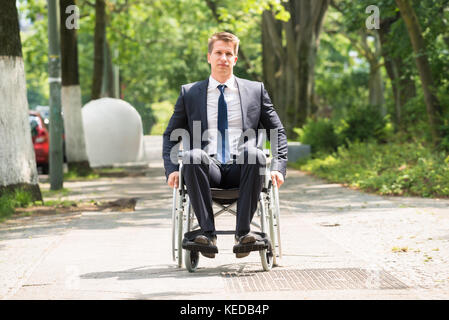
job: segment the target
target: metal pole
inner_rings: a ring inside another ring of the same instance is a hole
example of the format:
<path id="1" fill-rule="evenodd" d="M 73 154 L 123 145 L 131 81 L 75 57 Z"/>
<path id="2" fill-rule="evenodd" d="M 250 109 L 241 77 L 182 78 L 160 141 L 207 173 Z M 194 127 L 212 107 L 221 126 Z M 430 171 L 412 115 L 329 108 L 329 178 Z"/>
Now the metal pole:
<path id="1" fill-rule="evenodd" d="M 48 26 L 49 48 L 49 76 L 50 98 L 50 179 L 50 190 L 58 190 L 63 188 L 63 143 L 62 139 L 63 133 L 63 127 L 61 111 L 61 77 L 60 54 L 60 34 L 59 29 L 60 25 L 59 4 L 59 0 L 47 0 L 48 6 Z"/>
<path id="2" fill-rule="evenodd" d="M 113 97 L 119 99 L 120 99 L 120 87 L 119 72 L 119 67 L 117 64 L 113 64 L 113 76 L 114 86 L 113 84 L 114 89 L 114 93 Z M 117 59 L 118 57 L 118 50 L 116 49 L 114 49 L 114 58 Z"/>

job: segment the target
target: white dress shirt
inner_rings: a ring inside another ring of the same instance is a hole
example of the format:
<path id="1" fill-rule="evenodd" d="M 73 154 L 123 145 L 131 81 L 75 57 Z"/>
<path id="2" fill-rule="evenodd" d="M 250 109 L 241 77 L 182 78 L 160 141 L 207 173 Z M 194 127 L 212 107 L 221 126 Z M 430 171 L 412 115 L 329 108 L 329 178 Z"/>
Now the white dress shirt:
<path id="1" fill-rule="evenodd" d="M 239 91 L 234 75 L 229 79 L 223 84 L 227 86 L 224 91 L 224 97 L 227 104 L 228 128 L 230 154 L 232 159 L 232 155 L 238 155 L 238 142 L 241 135 L 243 126 L 242 123 L 242 114 Z M 207 110 L 208 132 L 208 144 L 205 150 L 208 154 L 217 154 L 218 103 L 220 95 L 220 90 L 216 87 L 221 84 L 210 75 L 207 93 Z"/>

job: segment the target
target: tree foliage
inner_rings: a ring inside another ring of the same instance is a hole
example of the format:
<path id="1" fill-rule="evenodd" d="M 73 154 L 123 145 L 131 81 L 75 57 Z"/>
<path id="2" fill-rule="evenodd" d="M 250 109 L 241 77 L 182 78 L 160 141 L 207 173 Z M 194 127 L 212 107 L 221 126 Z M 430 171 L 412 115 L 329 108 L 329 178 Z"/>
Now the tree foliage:
<path id="1" fill-rule="evenodd" d="M 288 5 L 295 1 L 257 0 L 154 0 L 150 2 L 141 0 L 106 0 L 106 37 L 111 49 L 113 63 L 120 67 L 121 96 L 137 108 L 146 122 L 155 120 L 151 112 L 151 103 L 166 101 L 173 103 L 179 92 L 180 85 L 207 78 L 210 71 L 206 58 L 208 37 L 214 32 L 228 30 L 237 34 L 241 41 L 241 54 L 235 70 L 237 76 L 254 80 L 266 79 L 266 73 L 278 78 L 277 70 L 270 71 L 275 64 L 265 63 L 262 47 L 262 14 L 267 11 L 271 12 L 275 22 L 280 25 L 281 45 L 287 48 L 286 25 L 295 21 Z M 367 30 L 365 22 L 369 15 L 366 10 L 372 1 L 332 0 L 324 20 L 314 61 L 309 79 L 312 95 L 308 95 L 311 104 L 308 115 L 314 118 L 324 117 L 338 119 L 346 117 L 356 107 L 364 108 L 369 103 L 371 70 L 374 66 L 380 70 L 381 90 L 380 94 L 385 102 L 385 111 L 396 124 L 396 130 L 415 136 L 429 137 L 430 128 L 426 121 L 426 110 L 415 58 L 405 24 L 399 13 L 395 0 L 383 0 L 375 2 L 380 11 L 380 30 Z M 443 108 L 443 128 L 449 128 L 447 117 L 449 84 L 449 13 L 447 0 L 413 1 L 412 4 L 420 23 L 437 95 Z M 31 24 L 22 36 L 30 105 L 45 104 L 48 98 L 47 63 L 46 0 L 20 0 L 19 9 L 23 20 Z M 94 47 L 95 11 L 93 0 L 77 0 L 81 16 L 78 33 L 79 49 L 80 81 L 84 104 L 91 99 Z M 284 119 L 291 119 L 299 109 L 292 109 L 287 115 L 286 94 L 282 90 L 277 93 L 271 92 L 273 101 Z M 370 62 L 369 57 L 375 50 L 373 39 L 378 32 L 382 55 Z M 283 70 L 297 70 L 287 60 Z M 298 54 L 294 57 L 299 64 L 303 58 Z M 295 125 L 285 120 L 285 126 Z M 283 82 L 279 85 L 286 87 L 289 82 Z M 276 55 L 272 51 L 267 57 Z"/>

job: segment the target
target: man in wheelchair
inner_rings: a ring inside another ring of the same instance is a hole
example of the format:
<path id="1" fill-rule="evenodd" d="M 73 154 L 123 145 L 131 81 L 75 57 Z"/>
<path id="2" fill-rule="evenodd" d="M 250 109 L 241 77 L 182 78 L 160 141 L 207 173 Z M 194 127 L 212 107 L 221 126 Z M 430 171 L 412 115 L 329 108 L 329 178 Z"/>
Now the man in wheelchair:
<path id="1" fill-rule="evenodd" d="M 211 68 L 211 74 L 208 79 L 189 84 L 183 85 L 172 116 L 163 136 L 163 157 L 168 185 L 173 189 L 179 186 L 179 167 L 177 159 L 172 161 L 173 148 L 178 145 L 179 130 L 183 131 L 183 137 L 191 144 L 183 150 L 182 163 L 182 177 L 201 231 L 193 241 L 205 247 L 216 247 L 216 233 L 212 203 L 211 188 L 231 189 L 239 188 L 235 237 L 237 245 L 250 245 L 256 241 L 256 236 L 250 232 L 250 225 L 257 207 L 264 180 L 266 161 L 265 154 L 257 147 L 260 128 L 267 130 L 273 156 L 270 168 L 272 183 L 279 187 L 283 184 L 286 172 L 287 156 L 287 140 L 285 130 L 262 83 L 238 78 L 233 75 L 233 68 L 238 59 L 237 55 L 239 40 L 235 35 L 225 32 L 213 34 L 209 41 L 207 58 Z M 215 253 L 204 249 L 202 255 L 214 259 Z M 249 253 L 237 253 L 237 257 L 246 257 Z"/>

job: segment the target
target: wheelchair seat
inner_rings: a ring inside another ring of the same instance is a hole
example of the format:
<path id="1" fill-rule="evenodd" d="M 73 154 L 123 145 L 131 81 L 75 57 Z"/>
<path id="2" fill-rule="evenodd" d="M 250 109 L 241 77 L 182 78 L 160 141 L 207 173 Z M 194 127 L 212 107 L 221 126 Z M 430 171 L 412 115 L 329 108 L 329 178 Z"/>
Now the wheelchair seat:
<path id="1" fill-rule="evenodd" d="M 222 189 L 218 188 L 211 188 L 211 193 L 213 201 L 214 201 L 221 204 L 231 204 L 239 199 L 239 188 Z"/>

